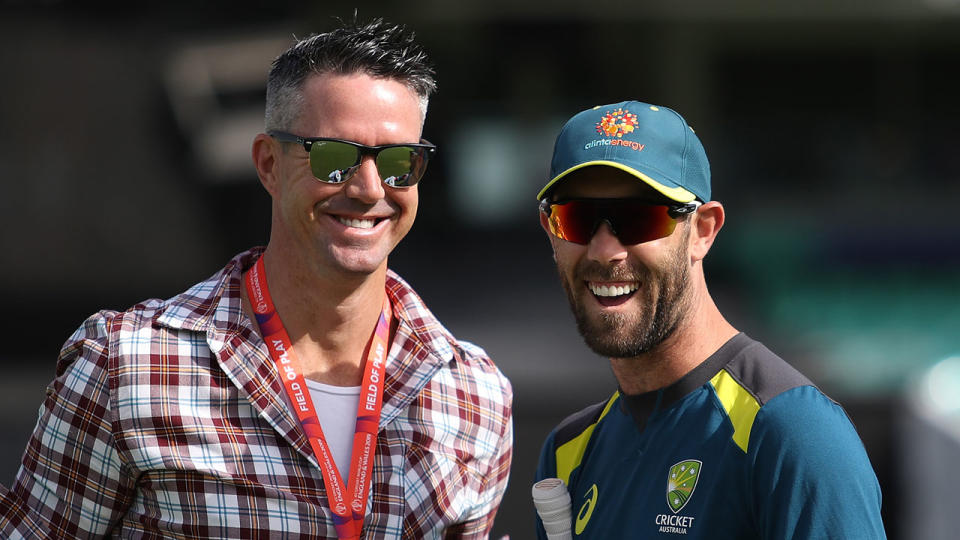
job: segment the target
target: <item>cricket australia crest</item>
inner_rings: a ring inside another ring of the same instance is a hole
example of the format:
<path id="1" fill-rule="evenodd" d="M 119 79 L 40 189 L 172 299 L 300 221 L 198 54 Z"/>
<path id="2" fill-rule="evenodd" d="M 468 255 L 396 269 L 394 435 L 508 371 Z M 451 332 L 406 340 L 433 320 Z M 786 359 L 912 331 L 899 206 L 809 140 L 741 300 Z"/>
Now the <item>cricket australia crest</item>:
<path id="1" fill-rule="evenodd" d="M 675 464 L 670 468 L 668 473 L 666 493 L 668 505 L 674 514 L 678 513 L 687 503 L 692 496 L 697 484 L 699 478 L 702 462 L 698 460 L 685 460 Z"/>

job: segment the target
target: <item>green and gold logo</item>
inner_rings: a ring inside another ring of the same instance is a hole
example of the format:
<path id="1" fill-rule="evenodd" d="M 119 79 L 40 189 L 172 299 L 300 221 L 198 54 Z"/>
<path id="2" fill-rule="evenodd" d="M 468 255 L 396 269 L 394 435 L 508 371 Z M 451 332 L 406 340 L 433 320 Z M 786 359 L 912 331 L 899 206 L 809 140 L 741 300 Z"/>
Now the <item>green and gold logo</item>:
<path id="1" fill-rule="evenodd" d="M 677 463 L 670 468 L 668 475 L 666 492 L 668 505 L 674 513 L 678 513 L 687 503 L 692 496 L 697 484 L 699 478 L 702 462 L 698 460 L 686 460 Z"/>

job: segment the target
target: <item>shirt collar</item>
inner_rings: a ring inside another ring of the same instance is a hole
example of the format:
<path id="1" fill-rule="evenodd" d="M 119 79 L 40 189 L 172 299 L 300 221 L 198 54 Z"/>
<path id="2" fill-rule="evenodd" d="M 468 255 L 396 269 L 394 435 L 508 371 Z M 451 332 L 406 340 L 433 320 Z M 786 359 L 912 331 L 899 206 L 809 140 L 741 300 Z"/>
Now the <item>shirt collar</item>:
<path id="1" fill-rule="evenodd" d="M 155 323 L 170 328 L 205 333 L 207 344 L 239 386 L 245 388 L 268 418 L 282 418 L 281 433 L 295 433 L 295 417 L 276 398 L 283 390 L 275 370 L 269 369 L 269 354 L 242 310 L 241 293 L 243 272 L 252 266 L 263 251 L 263 247 L 251 249 L 236 256 L 219 272 L 181 294 L 166 301 L 159 308 Z M 402 413 L 444 366 L 456 361 L 458 357 L 453 347 L 454 339 L 432 314 L 417 293 L 398 275 L 388 269 L 386 288 L 397 323 L 385 366 L 384 400 L 380 422 L 382 427 Z M 237 356 L 233 351 L 245 349 L 246 353 Z M 307 448 L 304 438 L 299 444 Z"/>
<path id="2" fill-rule="evenodd" d="M 405 280 L 391 270 L 387 271 L 386 289 L 392 305 L 394 315 L 398 320 L 399 327 L 405 328 L 408 335 L 424 345 L 429 351 L 439 359 L 448 362 L 454 358 L 454 352 L 450 342 L 454 339 L 449 331 L 441 324 L 427 307 L 424 302 Z"/>
<path id="3" fill-rule="evenodd" d="M 729 363 L 735 352 L 744 346 L 749 339 L 745 334 L 739 333 L 729 340 L 710 356 L 677 381 L 667 387 L 640 394 L 628 395 L 622 392 L 621 406 L 624 412 L 629 413 L 640 431 L 644 429 L 649 418 L 657 411 L 666 409 L 709 381 L 725 366 Z"/>
<path id="4" fill-rule="evenodd" d="M 244 318 L 241 299 L 242 273 L 252 265 L 262 253 L 264 248 L 259 247 L 237 254 L 225 267 L 207 279 L 193 286 L 184 292 L 164 302 L 155 318 L 157 324 L 171 328 L 202 332 L 218 335 L 236 331 L 242 324 Z"/>
<path id="5" fill-rule="evenodd" d="M 223 343 L 229 334 L 236 332 L 243 324 L 244 318 L 241 301 L 242 274 L 263 254 L 264 247 L 257 247 L 237 255 L 220 271 L 182 293 L 164 302 L 154 320 L 159 324 L 171 328 L 208 333 L 212 346 Z M 408 337 L 416 341 L 433 356 L 444 362 L 452 361 L 455 354 L 451 345 L 452 337 L 447 329 L 442 326 L 415 291 L 395 272 L 387 270 L 386 288 L 395 316 L 398 320 L 398 336 Z M 412 351 L 415 347 L 401 344 L 402 348 Z"/>

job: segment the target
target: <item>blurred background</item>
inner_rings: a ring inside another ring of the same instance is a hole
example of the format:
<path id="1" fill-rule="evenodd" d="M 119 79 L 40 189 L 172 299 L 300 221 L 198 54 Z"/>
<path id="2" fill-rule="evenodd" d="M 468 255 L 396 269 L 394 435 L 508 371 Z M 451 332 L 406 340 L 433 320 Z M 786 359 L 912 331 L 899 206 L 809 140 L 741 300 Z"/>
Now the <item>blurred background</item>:
<path id="1" fill-rule="evenodd" d="M 101 308 L 123 309 L 147 297 L 169 297 L 217 271 L 234 253 L 267 241 L 270 205 L 249 161 L 250 141 L 261 130 L 264 83 L 270 60 L 299 37 L 331 28 L 358 8 L 361 20 L 379 16 L 411 26 L 437 66 L 440 92 L 432 99 L 424 135 L 441 148 L 422 185 L 418 222 L 390 261 L 457 336 L 484 346 L 515 387 L 516 451 L 511 483 L 493 535 L 531 538 L 533 509 L 529 493 L 541 441 L 563 416 L 607 397 L 616 386 L 607 363 L 586 349 L 578 336 L 536 216 L 535 192 L 544 183 L 554 137 L 566 118 L 587 107 L 633 98 L 676 108 L 698 132 L 712 161 L 714 198 L 726 204 L 728 222 L 705 263 L 712 294 L 734 324 L 794 364 L 848 410 L 864 441 L 884 492 L 884 516 L 889 538 L 954 538 L 960 525 L 954 488 L 960 480 L 960 222 L 954 214 L 960 189 L 960 0 L 901 0 L 784 2 L 492 0 L 461 2 L 434 0 L 332 2 L 168 3 L 0 0 L 0 237 L 3 346 L 0 350 L 0 482 L 11 483 L 61 344 L 86 316 Z"/>

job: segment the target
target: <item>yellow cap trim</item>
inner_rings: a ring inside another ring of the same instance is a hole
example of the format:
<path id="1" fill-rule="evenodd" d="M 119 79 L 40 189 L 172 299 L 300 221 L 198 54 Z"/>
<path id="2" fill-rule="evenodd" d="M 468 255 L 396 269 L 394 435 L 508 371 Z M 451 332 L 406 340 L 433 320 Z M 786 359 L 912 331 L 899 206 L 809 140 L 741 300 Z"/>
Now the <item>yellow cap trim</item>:
<path id="1" fill-rule="evenodd" d="M 747 452 L 752 426 L 760 407 L 759 402 L 739 383 L 724 369 L 717 374 L 710 381 L 716 392 L 733 425 L 734 431 L 733 440 L 743 451 Z"/>
<path id="2" fill-rule="evenodd" d="M 569 485 L 569 477 L 572 472 L 580 463 L 595 426 L 604 418 L 609 411 L 619 395 L 619 391 L 616 391 L 608 401 L 597 421 L 591 424 L 582 432 L 576 437 L 565 443 L 556 449 L 555 453 L 557 465 L 557 477 L 563 480 L 564 484 Z"/>
<path id="3" fill-rule="evenodd" d="M 604 160 L 599 160 L 579 164 L 564 171 L 555 177 L 541 189 L 537 196 L 537 201 L 542 200 L 546 192 L 560 180 L 570 173 L 585 167 L 599 165 L 612 167 L 623 171 L 642 180 L 656 190 L 667 197 L 677 202 L 686 203 L 693 201 L 696 196 L 684 188 L 680 187 L 668 187 L 660 183 L 641 172 L 616 162 Z"/>

